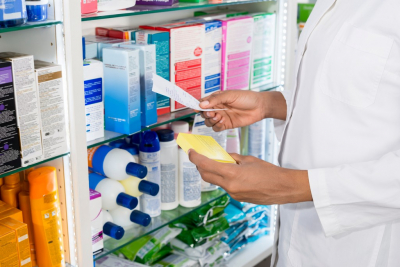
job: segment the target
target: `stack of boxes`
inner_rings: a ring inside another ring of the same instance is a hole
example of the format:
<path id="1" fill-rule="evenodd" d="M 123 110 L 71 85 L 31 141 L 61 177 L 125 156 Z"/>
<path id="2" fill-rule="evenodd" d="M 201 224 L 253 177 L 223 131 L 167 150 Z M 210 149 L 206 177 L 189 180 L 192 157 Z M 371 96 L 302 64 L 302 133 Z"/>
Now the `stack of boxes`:
<path id="1" fill-rule="evenodd" d="M 219 90 L 257 90 L 273 81 L 273 71 L 275 28 L 275 14 L 263 13 L 250 14 L 244 11 L 206 11 L 195 13 L 196 17 L 174 21 L 170 23 L 153 25 L 143 25 L 138 28 L 97 28 L 95 33 L 99 36 L 87 36 L 85 42 L 86 60 L 95 56 L 103 62 L 104 76 L 104 85 L 103 96 L 106 130 L 127 134 L 132 134 L 157 122 L 157 116 L 186 108 L 182 104 L 166 97 L 152 92 L 152 72 L 175 84 L 197 99 L 205 97 Z M 101 77 L 101 71 L 99 67 L 97 76 Z M 100 135 L 105 133 L 100 128 Z M 87 140 L 94 140 L 89 135 Z M 88 79 L 85 74 L 85 84 Z"/>

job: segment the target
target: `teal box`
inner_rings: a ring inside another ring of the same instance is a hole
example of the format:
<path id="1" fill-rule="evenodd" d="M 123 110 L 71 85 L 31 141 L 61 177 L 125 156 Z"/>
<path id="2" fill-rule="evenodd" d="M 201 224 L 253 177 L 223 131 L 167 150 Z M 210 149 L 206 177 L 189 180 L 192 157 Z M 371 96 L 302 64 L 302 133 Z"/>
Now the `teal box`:
<path id="1" fill-rule="evenodd" d="M 135 31 L 131 33 L 131 39 L 135 41 L 138 44 L 154 44 L 156 47 L 156 74 L 169 81 L 170 81 L 170 44 L 169 39 L 170 37 L 169 32 L 156 31 L 150 30 L 141 30 L 139 31 Z M 157 95 L 157 115 L 165 114 L 170 112 L 170 100 L 168 97 L 158 94 Z"/>
<path id="2" fill-rule="evenodd" d="M 104 79 L 104 85 L 105 125 L 105 129 L 111 131 L 126 134 L 132 134 L 141 130 L 141 114 L 140 110 L 141 106 L 140 85 L 139 50 L 119 47 L 111 47 L 103 49 Z"/>

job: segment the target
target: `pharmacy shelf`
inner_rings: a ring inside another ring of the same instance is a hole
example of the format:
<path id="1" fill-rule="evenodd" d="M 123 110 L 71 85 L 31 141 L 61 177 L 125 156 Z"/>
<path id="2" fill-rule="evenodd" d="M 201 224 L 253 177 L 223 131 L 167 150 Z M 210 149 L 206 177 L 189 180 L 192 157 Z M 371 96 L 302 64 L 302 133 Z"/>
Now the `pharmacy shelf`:
<path id="1" fill-rule="evenodd" d="M 192 208 L 185 208 L 181 206 L 173 210 L 169 211 L 162 211 L 161 215 L 152 219 L 152 221 L 150 225 L 146 227 L 141 227 L 139 226 L 131 229 L 127 229 L 123 238 L 120 240 L 109 239 L 104 242 L 105 251 L 99 254 L 94 257 L 94 261 L 95 261 L 109 254 L 114 252 L 132 242 L 142 237 L 162 228 L 167 225 L 174 222 L 193 211 L 198 209 L 205 205 L 222 197 L 228 194 L 224 191 L 220 189 L 215 191 L 207 192 L 202 192 L 201 203 L 198 207 Z"/>
<path id="2" fill-rule="evenodd" d="M 232 5 L 247 4 L 251 3 L 268 2 L 275 2 L 275 0 L 254 0 L 232 1 L 226 1 L 219 0 L 215 1 L 205 1 L 201 3 L 179 3 L 173 6 L 159 6 L 141 5 L 137 5 L 133 7 L 124 10 L 100 12 L 91 14 L 82 15 L 82 21 L 87 21 L 114 18 L 130 16 L 149 14 L 155 13 L 175 11 L 183 10 L 200 8 L 219 7 Z"/>
<path id="3" fill-rule="evenodd" d="M 25 24 L 13 27 L 5 28 L 0 28 L 0 33 L 3 33 L 17 31 L 25 30 L 34 28 L 49 27 L 60 24 L 62 24 L 62 22 L 61 21 L 51 20 L 45 20 L 47 21 L 39 22 L 29 22 Z"/>
<path id="4" fill-rule="evenodd" d="M 226 266 L 231 267 L 251 267 L 255 266 L 263 260 L 272 255 L 273 249 L 273 244 L 274 236 L 269 235 L 260 238 L 260 239 L 253 243 L 251 243 L 228 259 Z"/>
<path id="5" fill-rule="evenodd" d="M 144 128 L 140 131 L 150 130 L 175 121 L 182 120 L 195 115 L 195 111 L 192 109 L 186 109 L 171 113 L 169 113 L 158 116 L 158 120 L 156 124 Z M 87 148 L 90 148 L 105 144 L 110 142 L 124 138 L 130 135 L 123 134 L 105 130 L 104 137 L 96 139 L 92 141 L 87 142 Z M 273 84 L 269 84 L 252 90 L 257 91 L 272 91 L 282 86 L 280 85 Z"/>
<path id="6" fill-rule="evenodd" d="M 69 153 L 65 153 L 55 157 L 44 160 L 28 166 L 27 167 L 23 167 L 15 169 L 11 171 L 10 171 L 0 174 L 0 178 L 2 178 L 9 175 L 26 170 L 33 167 L 46 163 L 59 158 L 69 155 Z"/>

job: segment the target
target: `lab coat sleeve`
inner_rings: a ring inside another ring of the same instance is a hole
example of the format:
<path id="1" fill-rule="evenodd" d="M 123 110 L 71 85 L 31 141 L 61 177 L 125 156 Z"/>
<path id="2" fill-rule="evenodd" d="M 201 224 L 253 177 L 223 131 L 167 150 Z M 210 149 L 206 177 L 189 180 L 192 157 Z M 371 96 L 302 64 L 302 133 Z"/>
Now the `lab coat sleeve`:
<path id="1" fill-rule="evenodd" d="M 284 129 L 287 121 L 289 117 L 289 109 L 291 104 L 292 98 L 292 91 L 290 90 L 285 90 L 281 92 L 283 95 L 286 101 L 287 107 L 287 115 L 286 120 L 284 120 L 274 119 L 274 127 L 276 136 L 279 142 L 281 142 L 282 141 Z"/>
<path id="2" fill-rule="evenodd" d="M 331 236 L 367 228 L 396 220 L 400 220 L 400 150 L 384 155 L 378 160 L 367 162 L 343 165 L 333 168 L 327 168 L 308 170 L 309 181 L 313 198 L 314 204 L 326 235 Z"/>

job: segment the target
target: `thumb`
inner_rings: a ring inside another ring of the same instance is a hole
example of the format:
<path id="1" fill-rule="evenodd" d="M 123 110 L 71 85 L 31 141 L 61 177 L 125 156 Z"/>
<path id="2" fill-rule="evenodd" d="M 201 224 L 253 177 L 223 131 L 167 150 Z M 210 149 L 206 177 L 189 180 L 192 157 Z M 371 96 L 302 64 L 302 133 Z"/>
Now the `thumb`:
<path id="1" fill-rule="evenodd" d="M 215 93 L 210 96 L 203 99 L 202 100 L 200 104 L 200 107 L 205 109 L 208 108 L 215 108 L 217 105 L 226 103 L 228 99 L 226 92 L 220 92 L 222 91 Z"/>
<path id="2" fill-rule="evenodd" d="M 229 153 L 234 160 L 235 160 L 237 164 L 241 164 L 239 163 L 243 162 L 244 158 L 245 157 L 241 155 L 236 153 Z"/>

